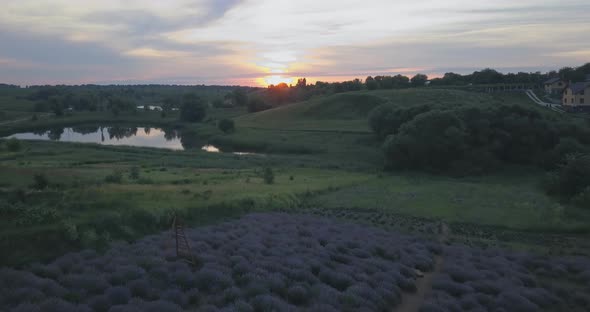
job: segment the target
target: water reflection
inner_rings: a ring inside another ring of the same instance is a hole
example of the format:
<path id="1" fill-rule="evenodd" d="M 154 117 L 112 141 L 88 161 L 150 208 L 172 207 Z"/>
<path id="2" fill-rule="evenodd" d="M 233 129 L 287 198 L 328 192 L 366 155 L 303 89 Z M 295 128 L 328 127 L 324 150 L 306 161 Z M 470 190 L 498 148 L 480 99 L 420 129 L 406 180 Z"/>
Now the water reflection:
<path id="1" fill-rule="evenodd" d="M 170 128 L 115 126 L 78 126 L 64 128 L 60 127 L 23 133 L 18 133 L 7 137 L 25 140 L 47 140 L 68 142 L 91 143 L 106 145 L 120 145 L 144 147 L 164 148 L 175 150 L 202 150 L 208 152 L 220 153 L 227 152 L 216 146 L 207 144 L 199 134 L 193 130 L 182 130 Z M 248 152 L 233 152 L 233 154 L 242 155 L 261 155 Z"/>
<path id="2" fill-rule="evenodd" d="M 220 151 L 220 149 L 212 145 L 206 145 L 202 147 L 202 151 L 203 150 L 207 152 L 219 153 Z"/>
<path id="3" fill-rule="evenodd" d="M 32 132 L 14 134 L 8 137 L 26 140 L 47 140 L 69 142 L 92 143 L 107 145 L 121 145 L 145 147 L 165 148 L 176 150 L 181 150 L 199 147 L 194 145 L 197 141 L 194 137 L 197 135 L 188 131 L 186 139 L 181 132 L 175 129 L 144 127 L 113 126 L 109 127 L 95 126 L 79 126 L 64 128 L 58 127 L 45 130 L 36 130 Z"/>

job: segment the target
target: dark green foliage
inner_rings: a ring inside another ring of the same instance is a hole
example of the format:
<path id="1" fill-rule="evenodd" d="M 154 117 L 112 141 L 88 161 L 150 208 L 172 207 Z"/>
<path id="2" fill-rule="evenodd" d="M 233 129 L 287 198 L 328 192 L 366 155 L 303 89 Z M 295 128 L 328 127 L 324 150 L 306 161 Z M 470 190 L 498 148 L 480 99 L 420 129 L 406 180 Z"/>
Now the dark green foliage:
<path id="1" fill-rule="evenodd" d="M 121 183 L 123 178 L 121 171 L 115 170 L 113 172 L 105 177 L 105 182 L 110 183 Z"/>
<path id="2" fill-rule="evenodd" d="M 372 76 L 368 76 L 365 81 L 366 88 L 369 90 L 374 90 L 378 88 L 379 86 L 379 85 Z"/>
<path id="3" fill-rule="evenodd" d="M 223 99 L 219 98 L 215 98 L 212 102 L 212 106 L 216 108 L 220 108 L 224 106 L 224 104 Z"/>
<path id="4" fill-rule="evenodd" d="M 572 155 L 568 156 L 565 164 L 557 171 L 549 175 L 548 180 L 546 183 L 546 191 L 550 194 L 557 195 L 569 199 L 576 197 L 576 201 L 582 203 L 587 200 L 590 186 L 590 155 Z"/>
<path id="5" fill-rule="evenodd" d="M 272 107 L 263 100 L 260 98 L 254 97 L 249 100 L 247 106 L 249 112 L 257 112 L 265 110 L 272 108 Z"/>
<path id="6" fill-rule="evenodd" d="M 133 180 L 138 180 L 140 177 L 140 168 L 136 166 L 132 167 L 131 166 L 129 173 L 129 178 Z"/>
<path id="7" fill-rule="evenodd" d="M 38 190 L 42 190 L 48 187 L 49 186 L 49 182 L 47 178 L 44 173 L 34 174 L 34 181 L 32 187 L 33 188 Z"/>
<path id="8" fill-rule="evenodd" d="M 461 159 L 466 150 L 465 139 L 467 135 L 465 131 L 465 126 L 459 118 L 450 112 L 441 111 L 435 110 L 419 115 L 413 120 L 403 125 L 397 135 L 392 135 L 387 138 L 384 144 L 385 154 L 388 156 L 386 165 L 391 168 L 421 168 L 429 170 L 442 170 L 447 168 L 456 159 Z"/>
<path id="9" fill-rule="evenodd" d="M 8 151 L 15 152 L 19 151 L 21 148 L 21 143 L 18 139 L 14 138 L 10 138 L 12 139 L 8 139 L 5 144 Z"/>
<path id="10" fill-rule="evenodd" d="M 236 106 L 246 106 L 248 103 L 248 97 L 246 93 L 243 89 L 239 88 L 237 89 L 235 89 L 232 93 L 232 97 L 234 102 Z"/>
<path id="11" fill-rule="evenodd" d="M 223 132 L 227 134 L 235 131 L 235 125 L 233 120 L 229 119 L 223 119 L 218 122 L 218 128 Z"/>
<path id="12" fill-rule="evenodd" d="M 426 75 L 422 74 L 417 74 L 410 79 L 412 80 L 410 80 L 413 86 L 422 86 L 428 81 L 428 77 Z"/>
<path id="13" fill-rule="evenodd" d="M 412 120 L 415 116 L 433 109 L 428 105 L 424 105 L 405 107 L 397 108 L 388 102 L 387 104 L 382 104 L 371 111 L 368 118 L 370 127 L 379 137 L 384 138 L 388 135 L 397 133 L 401 125 Z"/>
<path id="14" fill-rule="evenodd" d="M 586 152 L 590 143 L 586 135 L 590 129 L 581 123 L 564 120 L 554 120 L 534 109 L 516 105 L 485 106 L 481 107 L 467 106 L 458 106 L 446 107 L 438 105 L 427 105 L 396 108 L 390 104 L 384 104 L 374 109 L 369 115 L 369 126 L 381 138 L 386 137 L 383 147 L 386 157 L 386 165 L 390 168 L 399 168 L 420 169 L 430 171 L 451 171 L 457 174 L 477 174 L 496 167 L 502 163 L 537 165 L 547 168 L 554 168 L 564 161 L 568 154 Z"/>
<path id="15" fill-rule="evenodd" d="M 272 169 L 273 168 L 267 167 L 265 169 L 264 167 L 263 176 L 264 182 L 267 184 L 273 184 L 274 182 L 274 173 Z"/>
<path id="16" fill-rule="evenodd" d="M 180 120 L 186 122 L 200 122 L 205 118 L 206 114 L 206 108 L 205 104 L 201 98 L 193 93 L 190 93 L 185 95 L 183 99 L 183 103 L 180 109 Z"/>
<path id="17" fill-rule="evenodd" d="M 110 97 L 107 104 L 107 108 L 111 111 L 113 115 L 117 116 L 122 112 L 126 112 L 135 111 L 136 107 L 135 103 L 131 100 L 127 98 L 123 97 Z"/>

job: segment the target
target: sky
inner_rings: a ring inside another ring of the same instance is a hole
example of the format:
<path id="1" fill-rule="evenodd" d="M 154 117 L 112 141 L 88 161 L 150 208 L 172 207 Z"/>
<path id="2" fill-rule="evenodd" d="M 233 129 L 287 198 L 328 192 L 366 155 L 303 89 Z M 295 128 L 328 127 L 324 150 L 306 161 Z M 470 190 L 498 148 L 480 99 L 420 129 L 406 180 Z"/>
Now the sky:
<path id="1" fill-rule="evenodd" d="M 271 83 L 290 82 L 298 77 L 307 77 L 308 81 L 340 81 L 370 75 L 385 75 L 425 73 L 432 77 L 440 76 L 446 72 L 469 73 L 489 66 L 504 72 L 531 71 L 546 71 L 566 66 L 578 66 L 590 61 L 590 0 L 443 0 L 368 0 L 362 1 L 340 0 L 166 0 L 3 0 L 0 12 L 0 82 L 22 85 L 43 84 L 203 84 L 264 86 Z"/>

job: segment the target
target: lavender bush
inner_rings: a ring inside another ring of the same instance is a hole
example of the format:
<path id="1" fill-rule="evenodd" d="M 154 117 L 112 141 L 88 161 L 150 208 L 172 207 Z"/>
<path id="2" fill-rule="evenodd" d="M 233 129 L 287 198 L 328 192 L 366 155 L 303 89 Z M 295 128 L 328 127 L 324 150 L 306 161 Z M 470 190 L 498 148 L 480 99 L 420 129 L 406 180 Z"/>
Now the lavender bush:
<path id="1" fill-rule="evenodd" d="M 484 250 L 461 246 L 443 246 L 426 240 L 373 227 L 314 216 L 275 214 L 252 214 L 235 221 L 212 226 L 186 230 L 186 234 L 199 265 L 194 267 L 176 257 L 173 234 L 169 232 L 148 236 L 134 243 L 114 243 L 103 255 L 89 250 L 67 254 L 48 264 L 35 264 L 28 270 L 0 269 L 0 311 L 149 311 L 390 311 L 403 300 L 403 295 L 416 290 L 417 270 L 428 271 L 434 269 L 434 256 L 440 254 L 445 258 L 443 270 L 435 277 L 432 290 L 422 307 L 422 311 L 499 310 L 574 310 L 589 306 L 590 266 L 586 258 L 546 258 L 491 249 Z M 582 287 L 573 290 L 547 281 L 557 277 L 567 277 Z"/>

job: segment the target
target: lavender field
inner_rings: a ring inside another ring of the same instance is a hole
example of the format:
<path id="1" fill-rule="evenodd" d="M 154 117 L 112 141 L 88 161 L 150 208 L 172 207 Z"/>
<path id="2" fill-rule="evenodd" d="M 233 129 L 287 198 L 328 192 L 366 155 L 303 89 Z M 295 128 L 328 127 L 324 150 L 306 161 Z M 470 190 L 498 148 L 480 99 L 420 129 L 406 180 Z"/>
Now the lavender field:
<path id="1" fill-rule="evenodd" d="M 443 246 L 425 239 L 403 235 L 377 228 L 312 216 L 276 213 L 272 214 L 251 214 L 236 221 L 185 231 L 199 264 L 194 267 L 175 257 L 173 233 L 167 232 L 146 237 L 134 244 L 118 243 L 103 255 L 89 250 L 65 255 L 46 265 L 33 265 L 27 270 L 0 269 L 0 306 L 9 311 L 275 311 L 391 311 L 403 301 L 405 296 L 416 291 L 418 275 L 435 270 L 435 258 L 444 259 L 441 272 L 435 272 L 432 285 L 420 311 L 496 311 L 581 310 L 590 305 L 590 260 L 583 258 L 568 258 L 552 259 L 497 250 L 482 250 L 458 246 Z M 566 278 L 568 283 L 558 285 L 552 282 Z"/>

